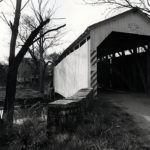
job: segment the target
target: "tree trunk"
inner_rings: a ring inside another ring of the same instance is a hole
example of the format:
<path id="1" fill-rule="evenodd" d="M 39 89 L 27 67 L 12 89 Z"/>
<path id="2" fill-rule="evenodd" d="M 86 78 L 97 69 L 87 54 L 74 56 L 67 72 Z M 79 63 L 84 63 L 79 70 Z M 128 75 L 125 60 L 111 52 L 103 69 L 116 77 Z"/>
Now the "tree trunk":
<path id="1" fill-rule="evenodd" d="M 10 23 L 11 30 L 12 32 L 10 44 L 9 62 L 8 72 L 7 75 L 6 92 L 5 98 L 4 111 L 3 117 L 4 121 L 8 124 L 8 128 L 9 127 L 13 125 L 13 117 L 14 103 L 15 99 L 16 87 L 17 73 L 18 67 L 15 66 L 15 51 L 16 43 L 18 32 L 19 23 L 21 10 L 21 6 L 22 0 L 16 0 L 16 6 L 14 22 L 13 24 Z M 6 128 L 7 130 L 7 127 Z"/>
<path id="2" fill-rule="evenodd" d="M 10 64 L 9 67 L 7 75 L 6 91 L 5 101 L 4 110 L 3 118 L 6 123 L 6 125 L 7 123 L 9 128 L 13 126 L 13 121 L 14 105 L 15 99 L 16 89 L 17 73 L 17 68 L 19 67 L 15 67 L 15 65 L 14 64 Z"/>
<path id="3" fill-rule="evenodd" d="M 40 71 L 40 92 L 43 93 L 44 93 L 45 89 L 45 74 L 47 66 L 47 64 L 44 64 L 43 66 L 43 63 Z"/>
<path id="4" fill-rule="evenodd" d="M 4 108 L 3 120 L 7 123 L 9 124 L 6 126 L 6 131 L 8 131 L 7 129 L 11 129 L 11 126 L 13 126 L 13 114 L 16 90 L 17 75 L 18 67 L 29 48 L 33 43 L 35 38 L 43 27 L 44 26 L 51 20 L 47 19 L 45 21 L 41 22 L 39 26 L 34 30 L 33 30 L 28 38 L 16 56 L 15 58 L 15 55 L 16 41 L 18 33 L 19 21 L 20 20 L 21 4 L 22 0 L 16 0 L 16 8 L 15 12 L 14 25 L 10 24 L 11 26 L 12 34 L 11 36 L 10 49 L 9 64 L 7 76 L 6 91 L 5 101 Z"/>
<path id="5" fill-rule="evenodd" d="M 44 72 L 43 69 L 44 69 L 43 66 L 42 62 L 40 62 L 41 66 L 40 64 L 40 91 L 43 95 L 44 91 L 44 73 L 42 72 Z"/>
<path id="6" fill-rule="evenodd" d="M 44 85 L 43 78 L 44 78 L 43 74 L 44 70 L 43 57 L 43 51 L 44 53 L 43 48 L 43 38 L 41 38 L 40 41 L 39 49 L 40 51 L 40 91 L 43 95 L 44 91 Z M 41 30 L 40 33 L 41 36 L 43 34 L 43 30 Z"/>

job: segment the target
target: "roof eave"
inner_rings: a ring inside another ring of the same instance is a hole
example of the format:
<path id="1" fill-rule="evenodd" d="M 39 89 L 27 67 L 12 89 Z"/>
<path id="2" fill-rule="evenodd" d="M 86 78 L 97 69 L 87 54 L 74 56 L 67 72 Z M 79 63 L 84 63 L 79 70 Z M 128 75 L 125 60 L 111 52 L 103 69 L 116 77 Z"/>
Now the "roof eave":
<path id="1" fill-rule="evenodd" d="M 90 31 L 89 26 L 75 41 L 70 45 L 69 44 L 68 49 L 67 47 L 65 51 L 64 49 L 64 51 L 60 56 L 57 61 L 56 60 L 55 67 L 65 56 L 66 58 L 66 55 L 70 54 L 68 53 L 75 51 L 73 49 L 81 40 L 82 39 L 83 39 L 90 34 Z"/>
<path id="2" fill-rule="evenodd" d="M 128 13 L 134 12 L 138 12 L 139 14 L 143 15 L 144 19 L 145 17 L 150 23 L 150 20 L 148 16 L 138 8 L 136 7 L 131 9 L 130 9 L 120 14 L 119 14 L 107 19 L 94 24 L 88 27 L 87 28 L 72 44 L 67 48 L 66 49 L 60 56 L 57 61 L 56 60 L 55 67 L 65 56 L 66 58 L 66 55 L 70 53 L 71 51 L 72 53 L 71 49 L 73 49 L 76 44 L 78 44 L 81 39 L 84 38 L 89 34 L 90 34 L 90 31 L 94 29 L 98 26 L 105 23 L 112 21 L 112 20 L 127 14 Z"/>

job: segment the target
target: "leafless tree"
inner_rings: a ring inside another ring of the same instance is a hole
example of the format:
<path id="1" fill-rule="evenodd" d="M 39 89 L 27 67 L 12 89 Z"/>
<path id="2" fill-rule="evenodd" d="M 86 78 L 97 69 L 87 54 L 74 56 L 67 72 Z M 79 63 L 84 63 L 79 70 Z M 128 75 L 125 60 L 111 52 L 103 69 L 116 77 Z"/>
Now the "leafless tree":
<path id="1" fill-rule="evenodd" d="M 150 12 L 150 4 L 149 0 L 82 0 L 87 4 L 96 5 L 107 6 L 109 6 L 107 7 L 111 10 L 110 11 L 109 13 L 113 11 L 118 11 L 118 9 L 127 8 L 136 8 L 136 7 L 143 11 L 145 13 L 149 16 Z"/>
<path id="2" fill-rule="evenodd" d="M 16 43 L 18 35 L 18 31 L 20 20 L 21 13 L 22 9 L 26 6 L 29 1 L 29 0 L 23 5 L 22 2 L 22 0 L 16 0 L 15 12 L 14 17 L 14 22 L 12 23 L 11 21 L 7 21 L 5 15 L 3 16 L 5 21 L 6 21 L 9 26 L 11 30 L 10 53 L 9 51 L 9 63 L 7 76 L 6 91 L 5 101 L 4 108 L 3 119 L 6 123 L 7 121 L 7 127 L 12 127 L 13 123 L 14 104 L 15 101 L 16 85 L 17 78 L 18 68 L 22 60 L 30 47 L 33 43 L 41 38 L 48 33 L 54 31 L 58 30 L 59 27 L 50 29 L 46 31 L 39 35 L 39 33 L 43 28 L 44 26 L 50 22 L 50 19 L 46 17 L 45 16 L 44 21 L 40 16 L 39 14 L 40 21 L 39 23 L 30 33 L 24 44 L 22 46 L 17 54 L 18 55 L 15 55 L 16 49 Z"/>
<path id="3" fill-rule="evenodd" d="M 33 59 L 35 63 L 35 64 L 40 71 L 40 92 L 43 93 L 44 91 L 44 86 L 45 72 L 47 67 L 49 63 L 52 63 L 51 59 L 49 56 L 48 52 L 52 50 L 52 48 L 59 45 L 60 43 L 60 39 L 64 33 L 60 29 L 64 27 L 66 25 L 58 26 L 54 25 L 52 16 L 53 17 L 55 11 L 54 5 L 51 9 L 49 6 L 50 6 L 50 1 L 48 0 L 38 0 L 38 7 L 35 6 L 32 0 L 31 3 L 31 7 L 33 14 L 33 16 L 23 16 L 21 25 L 20 27 L 22 32 L 20 32 L 19 36 L 22 42 L 23 41 L 24 42 L 28 36 L 30 30 L 33 30 L 41 21 L 42 19 L 43 21 L 46 15 L 52 21 L 47 25 L 45 25 L 39 33 L 39 36 L 46 32 L 47 31 L 51 28 L 56 28 L 58 29 L 54 31 L 56 32 L 50 32 L 45 35 L 41 38 L 36 40 L 33 44 L 28 51 Z"/>

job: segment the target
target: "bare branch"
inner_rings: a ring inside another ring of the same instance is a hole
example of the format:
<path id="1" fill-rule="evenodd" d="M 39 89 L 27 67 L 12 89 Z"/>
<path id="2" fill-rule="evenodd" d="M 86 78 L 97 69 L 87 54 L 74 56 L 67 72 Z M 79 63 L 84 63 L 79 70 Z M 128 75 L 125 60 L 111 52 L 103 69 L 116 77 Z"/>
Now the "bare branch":
<path id="1" fill-rule="evenodd" d="M 109 9 L 113 10 L 111 9 L 115 9 L 114 10 L 125 8 L 133 8 L 137 7 L 142 11 L 146 13 L 148 16 L 150 12 L 149 6 L 150 8 L 150 5 L 149 0 L 139 0 L 133 1 L 135 0 L 131 1 L 133 0 L 93 0 L 95 1 L 91 0 L 83 0 L 85 4 L 96 5 L 105 5 L 109 7 Z"/>
<path id="2" fill-rule="evenodd" d="M 36 10 L 36 9 L 32 0 L 31 1 L 31 7 L 33 11 L 35 16 L 39 23 L 40 23 L 39 15 L 37 11 Z"/>
<path id="3" fill-rule="evenodd" d="M 12 29 L 12 23 L 11 22 L 9 23 L 9 22 L 3 12 L 1 12 L 2 16 L 0 16 L 1 19 Z M 2 17 L 3 16 L 3 17 Z"/>
<path id="4" fill-rule="evenodd" d="M 26 53 L 31 45 L 32 45 L 35 38 L 42 28 L 44 26 L 51 20 L 48 19 L 46 20 L 39 25 L 35 30 L 31 32 L 30 36 L 28 38 L 19 52 L 15 58 L 15 59 L 17 63 L 18 64 L 19 64 Z"/>
<path id="5" fill-rule="evenodd" d="M 48 30 L 39 37 L 33 41 L 34 43 L 40 39 L 45 35 L 50 32 L 56 31 L 66 26 L 66 24 L 63 25 L 53 29 Z"/>
<path id="6" fill-rule="evenodd" d="M 47 65 L 53 61 L 49 56 L 48 58 L 48 50 L 52 50 L 52 48 L 59 45 L 60 44 L 59 42 L 61 33 L 59 29 L 65 27 L 65 24 L 60 26 L 56 26 L 53 24 L 46 24 L 46 25 L 42 27 L 38 34 L 36 35 L 34 39 L 30 40 L 32 43 L 33 44 L 29 46 L 29 43 L 28 45 L 29 49 L 28 50 L 29 53 L 33 59 L 35 63 L 38 61 L 38 65 L 40 69 L 40 80 L 41 82 L 43 72 L 46 70 Z M 51 21 L 52 16 L 54 13 L 53 8 L 54 10 L 54 5 L 51 5 L 51 7 L 49 7 L 49 0 L 37 0 L 38 4 L 39 5 L 35 5 L 35 1 L 31 0 L 31 8 L 33 12 L 34 17 L 34 20 L 33 21 L 31 16 L 23 17 L 24 21 L 22 22 L 21 29 L 20 28 L 21 34 L 20 39 L 24 44 L 25 45 L 29 38 L 30 38 L 29 33 L 36 29 L 34 29 L 34 27 L 37 28 L 37 24 L 41 24 L 46 18 L 50 18 Z M 19 53 L 21 54 L 18 53 L 16 57 L 16 61 L 17 63 L 20 56 L 19 55 L 23 56 L 23 54 Z M 52 18 L 55 19 L 65 19 L 60 17 L 61 18 Z M 24 52 L 21 52 L 25 54 L 25 49 Z M 24 49 L 23 46 L 22 49 Z"/>
<path id="7" fill-rule="evenodd" d="M 150 5 L 150 4 L 149 0 L 146 0 L 146 1 L 148 5 L 149 7 Z"/>
<path id="8" fill-rule="evenodd" d="M 34 53 L 34 46 L 32 50 L 29 48 L 28 51 L 31 56 L 36 63 L 38 63 L 38 59 Z"/>
<path id="9" fill-rule="evenodd" d="M 21 9 L 21 11 L 24 9 L 29 2 L 31 0 L 27 0 L 26 2 Z"/>
<path id="10" fill-rule="evenodd" d="M 10 0 L 11 3 L 14 10 L 15 10 L 15 7 L 12 1 L 13 0 Z"/>

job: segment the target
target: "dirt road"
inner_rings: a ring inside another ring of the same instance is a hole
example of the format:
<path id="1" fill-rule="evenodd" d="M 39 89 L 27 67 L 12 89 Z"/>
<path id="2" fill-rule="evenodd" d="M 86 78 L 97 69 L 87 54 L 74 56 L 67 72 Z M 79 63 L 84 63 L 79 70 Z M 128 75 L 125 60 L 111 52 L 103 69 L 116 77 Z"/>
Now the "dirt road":
<path id="1" fill-rule="evenodd" d="M 150 140 L 150 95 L 144 94 L 131 93 L 123 92 L 117 92 L 117 93 L 112 92 L 110 93 L 111 92 L 103 94 L 101 96 L 107 99 L 108 99 L 116 105 L 120 107 L 127 112 L 133 116 L 134 120 L 143 131 L 145 133 L 149 140 Z"/>

